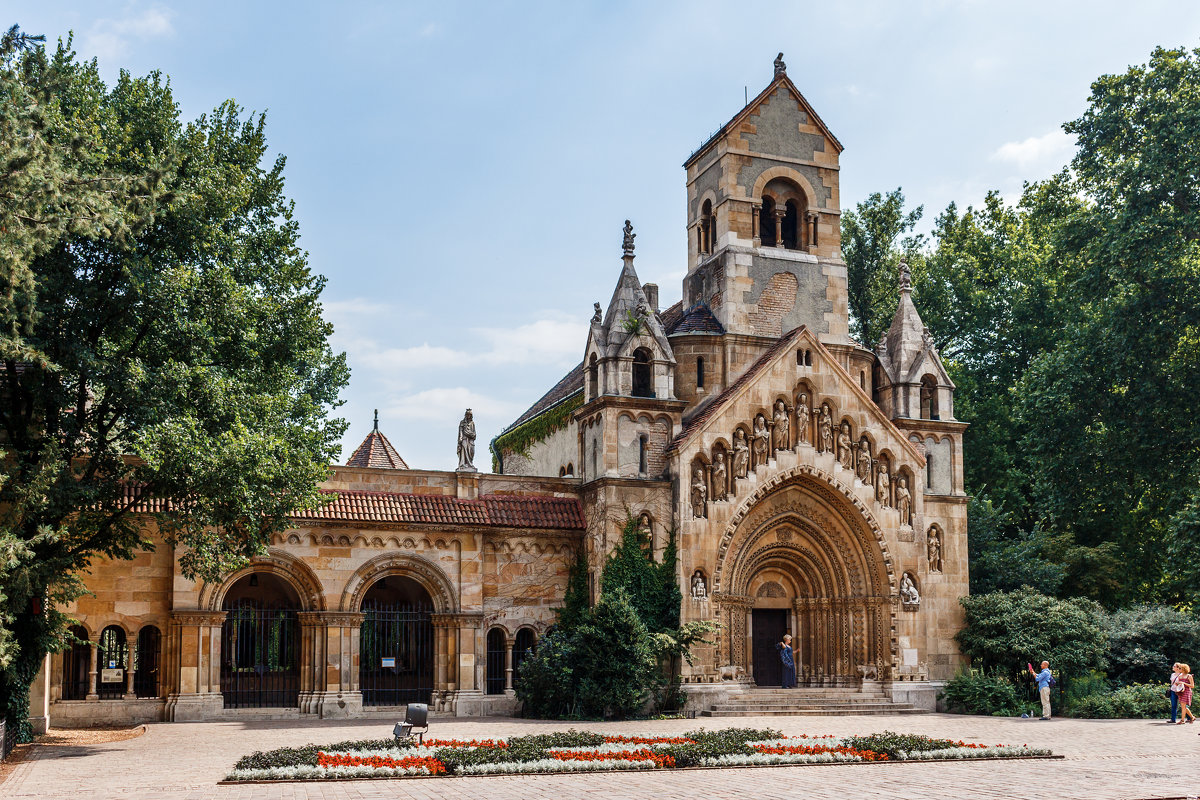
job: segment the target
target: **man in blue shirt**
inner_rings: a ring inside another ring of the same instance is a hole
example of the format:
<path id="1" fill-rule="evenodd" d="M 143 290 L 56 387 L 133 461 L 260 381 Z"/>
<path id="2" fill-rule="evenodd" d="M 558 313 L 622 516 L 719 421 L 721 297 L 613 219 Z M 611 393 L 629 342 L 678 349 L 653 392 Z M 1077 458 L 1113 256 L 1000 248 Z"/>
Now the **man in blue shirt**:
<path id="1" fill-rule="evenodd" d="M 1050 687 L 1054 679 L 1051 674 L 1048 660 L 1041 662 L 1041 672 L 1036 674 L 1030 665 L 1029 669 L 1031 674 L 1033 674 L 1038 685 L 1040 698 L 1042 707 L 1042 715 L 1040 719 L 1044 721 L 1051 719 L 1050 691 Z"/>

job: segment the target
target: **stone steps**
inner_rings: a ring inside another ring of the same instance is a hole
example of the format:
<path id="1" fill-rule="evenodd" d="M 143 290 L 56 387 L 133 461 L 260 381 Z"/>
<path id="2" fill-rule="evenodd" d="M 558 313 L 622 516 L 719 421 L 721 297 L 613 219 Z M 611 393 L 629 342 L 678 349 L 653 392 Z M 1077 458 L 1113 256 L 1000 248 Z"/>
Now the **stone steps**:
<path id="1" fill-rule="evenodd" d="M 789 689 L 764 688 L 752 690 L 715 703 L 711 709 L 701 712 L 701 716 L 720 717 L 788 716 L 879 714 L 912 714 L 925 712 L 909 703 L 892 702 L 880 689 L 874 688 L 868 690 L 803 688 Z"/>

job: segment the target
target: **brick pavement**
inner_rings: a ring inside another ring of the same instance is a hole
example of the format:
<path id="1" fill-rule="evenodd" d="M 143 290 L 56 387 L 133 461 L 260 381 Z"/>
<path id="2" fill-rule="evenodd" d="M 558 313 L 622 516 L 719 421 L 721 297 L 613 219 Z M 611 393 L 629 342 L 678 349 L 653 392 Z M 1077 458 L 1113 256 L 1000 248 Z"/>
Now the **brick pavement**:
<path id="1" fill-rule="evenodd" d="M 1091 800 L 1200 796 L 1200 726 L 1170 726 L 1161 722 L 1062 720 L 1048 722 L 946 715 L 753 718 L 574 724 L 594 730 L 670 734 L 700 727 L 772 726 L 790 733 L 850 734 L 890 729 L 989 743 L 1027 744 L 1051 748 L 1066 760 L 919 764 L 849 765 L 574 775 L 423 779 L 228 786 L 215 785 L 240 755 L 256 749 L 387 735 L 391 726 L 376 720 L 292 722 L 230 722 L 155 724 L 139 738 L 85 747 L 39 748 L 0 785 L 0 799 L 17 800 L 58 798 L 142 800 L 339 800 L 462 798 L 468 800 L 564 800 L 578 798 L 681 800 L 736 798 L 802 798 L 816 800 L 855 798 L 922 798 L 1068 799 Z M 572 724 L 499 718 L 434 719 L 433 730 L 438 737 L 504 736 L 570 728 Z"/>

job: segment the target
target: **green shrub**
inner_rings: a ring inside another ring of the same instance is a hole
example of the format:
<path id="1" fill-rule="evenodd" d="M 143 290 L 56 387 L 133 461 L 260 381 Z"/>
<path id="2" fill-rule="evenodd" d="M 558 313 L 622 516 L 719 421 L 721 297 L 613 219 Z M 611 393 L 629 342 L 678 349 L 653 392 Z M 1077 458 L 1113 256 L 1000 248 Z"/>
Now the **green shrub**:
<path id="1" fill-rule="evenodd" d="M 1168 714 L 1169 700 L 1165 694 L 1166 689 L 1165 684 L 1133 684 L 1109 693 L 1093 695 L 1081 698 L 1071 709 L 1072 716 L 1083 718 L 1106 719 L 1148 719 L 1164 717 Z"/>
<path id="2" fill-rule="evenodd" d="M 622 718 L 634 714 L 644 705 L 651 691 L 661 680 L 650 635 L 624 589 L 618 588 L 602 597 L 585 622 L 576 629 L 573 638 L 580 709 L 583 715 Z"/>
<path id="3" fill-rule="evenodd" d="M 1013 677 L 1022 672 L 1027 664 L 1048 660 L 1056 675 L 1071 677 L 1104 668 L 1108 639 L 1103 625 L 1104 611 L 1098 604 L 1084 598 L 1060 599 L 1043 595 L 1027 587 L 1013 592 L 998 592 L 961 598 L 960 603 L 965 611 L 965 625 L 955 637 L 963 653 L 988 672 L 1011 671 Z"/>
<path id="4" fill-rule="evenodd" d="M 960 742 L 942 739 L 935 739 L 921 734 L 906 734 L 889 731 L 874 734 L 847 738 L 842 742 L 846 746 L 861 750 L 867 750 L 886 755 L 891 759 L 897 759 L 899 753 L 914 753 L 946 749 L 960 746 Z"/>
<path id="5" fill-rule="evenodd" d="M 945 685 L 942 695 L 949 710 L 954 713 L 993 715 L 1014 715 L 1019 713 L 1020 703 L 1015 687 L 1005 676 L 970 671 L 958 674 Z"/>
<path id="6" fill-rule="evenodd" d="M 1118 685 L 1147 682 L 1161 679 L 1165 683 L 1175 661 L 1194 665 L 1200 662 L 1200 619 L 1193 615 L 1160 605 L 1139 605 L 1119 610 L 1107 616 L 1105 626 L 1108 642 L 1109 677 Z"/>
<path id="7" fill-rule="evenodd" d="M 549 632 L 542 638 L 534 652 L 526 656 L 520 664 L 514 684 L 516 696 L 523 704 L 523 713 L 528 716 L 542 718 L 571 718 L 580 716 L 575 673 L 577 660 L 571 631 L 558 628 Z"/>

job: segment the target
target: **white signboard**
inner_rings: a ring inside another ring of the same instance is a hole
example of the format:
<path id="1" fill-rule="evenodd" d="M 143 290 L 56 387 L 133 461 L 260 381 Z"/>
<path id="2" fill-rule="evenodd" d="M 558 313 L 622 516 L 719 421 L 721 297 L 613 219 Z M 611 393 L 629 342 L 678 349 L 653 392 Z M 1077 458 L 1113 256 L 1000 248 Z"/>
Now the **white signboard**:
<path id="1" fill-rule="evenodd" d="M 395 668 L 395 657 L 385 657 L 381 659 L 381 668 Z"/>
<path id="2" fill-rule="evenodd" d="M 101 683 L 120 683 L 123 679 L 123 670 L 118 668 L 104 668 L 101 673 Z"/>

